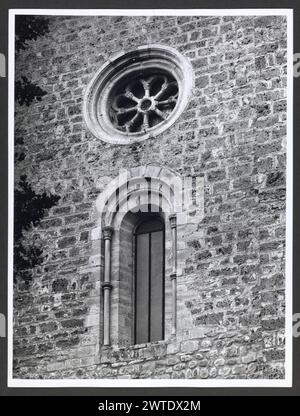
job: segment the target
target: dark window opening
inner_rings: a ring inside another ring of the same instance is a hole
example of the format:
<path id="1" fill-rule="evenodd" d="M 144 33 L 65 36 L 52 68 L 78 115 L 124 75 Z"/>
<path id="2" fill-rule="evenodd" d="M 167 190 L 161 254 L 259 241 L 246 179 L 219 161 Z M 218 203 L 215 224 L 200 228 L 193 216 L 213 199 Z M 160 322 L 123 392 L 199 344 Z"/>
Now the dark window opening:
<path id="1" fill-rule="evenodd" d="M 164 229 L 164 225 L 161 219 L 157 217 L 153 217 L 143 222 L 137 227 L 135 234 L 135 324 L 134 331 L 135 335 L 134 340 L 135 344 L 157 341 L 164 339 L 164 248 L 165 242 Z"/>

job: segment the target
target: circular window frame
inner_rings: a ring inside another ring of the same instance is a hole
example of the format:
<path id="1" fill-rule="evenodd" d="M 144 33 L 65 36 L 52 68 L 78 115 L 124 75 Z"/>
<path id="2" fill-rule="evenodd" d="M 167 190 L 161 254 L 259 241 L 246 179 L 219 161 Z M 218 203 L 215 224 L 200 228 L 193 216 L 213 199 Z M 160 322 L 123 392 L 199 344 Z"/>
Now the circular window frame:
<path id="1" fill-rule="evenodd" d="M 94 136 L 105 142 L 113 144 L 123 144 L 125 145 L 145 140 L 151 137 L 155 137 L 170 127 L 178 118 L 184 110 L 189 100 L 192 89 L 194 85 L 194 75 L 192 66 L 189 60 L 172 47 L 156 45 L 141 46 L 133 50 L 126 52 L 123 51 L 115 55 L 102 66 L 98 70 L 88 85 L 84 95 L 83 106 L 83 113 L 86 124 L 88 128 Z M 125 78 L 135 71 L 147 72 L 153 70 L 160 70 L 168 73 L 174 77 L 178 85 L 178 96 L 176 105 L 167 119 L 146 131 L 136 132 L 122 132 L 113 125 L 109 116 L 109 104 L 110 94 L 120 80 Z"/>

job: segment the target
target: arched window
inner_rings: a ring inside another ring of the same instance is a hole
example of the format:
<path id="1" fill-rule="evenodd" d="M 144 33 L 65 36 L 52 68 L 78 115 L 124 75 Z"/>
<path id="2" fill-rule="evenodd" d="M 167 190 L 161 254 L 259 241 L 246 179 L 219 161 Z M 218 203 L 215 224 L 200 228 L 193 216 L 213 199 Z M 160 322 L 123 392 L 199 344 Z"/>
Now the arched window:
<path id="1" fill-rule="evenodd" d="M 177 266 L 177 213 L 180 213 L 179 232 L 186 218 L 185 213 L 181 211 L 182 207 L 181 190 L 182 180 L 169 169 L 148 165 L 143 167 L 131 168 L 124 177 L 123 173 L 107 186 L 98 199 L 96 205 L 100 215 L 99 221 L 100 225 L 94 232 L 95 236 L 101 235 L 100 256 L 92 256 L 89 263 L 93 265 L 98 260 L 101 268 L 101 287 L 100 336 L 103 341 L 103 346 L 116 345 L 120 347 L 162 340 L 167 340 L 176 335 L 177 309 L 177 270 L 181 273 L 183 264 L 180 260 Z M 96 238 L 93 244 L 95 252 L 99 251 L 99 243 Z"/>
<path id="2" fill-rule="evenodd" d="M 164 263 L 164 223 L 157 217 L 150 217 L 139 224 L 135 231 L 135 311 L 134 340 L 135 344 L 156 341 L 164 339 Z"/>

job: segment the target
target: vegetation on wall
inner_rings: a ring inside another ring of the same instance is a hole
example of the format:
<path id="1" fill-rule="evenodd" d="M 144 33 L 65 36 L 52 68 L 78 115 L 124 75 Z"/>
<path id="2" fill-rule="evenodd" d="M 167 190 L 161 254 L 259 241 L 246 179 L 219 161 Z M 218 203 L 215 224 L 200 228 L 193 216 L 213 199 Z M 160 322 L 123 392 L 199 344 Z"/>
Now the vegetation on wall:
<path id="1" fill-rule="evenodd" d="M 26 231 L 39 225 L 47 210 L 56 204 L 60 197 L 56 195 L 48 194 L 44 192 L 40 194 L 36 193 L 27 179 L 27 175 L 22 175 L 16 185 L 14 196 L 14 281 L 21 279 L 29 282 L 32 277 L 32 271 L 34 267 L 41 264 L 43 260 L 43 249 L 38 238 L 29 240 L 25 235 Z M 27 48 L 26 40 L 34 40 L 48 32 L 49 21 L 43 17 L 27 16 L 16 16 L 16 51 Z M 47 93 L 38 86 L 22 75 L 21 80 L 17 80 L 15 84 L 15 99 L 21 106 L 25 104 L 28 106 L 35 101 L 41 101 L 42 97 Z M 21 162 L 27 157 L 25 152 L 22 148 L 22 152 L 15 152 L 15 163 Z M 19 146 L 24 144 L 23 139 L 17 138 L 15 144 Z"/>
<path id="2" fill-rule="evenodd" d="M 26 104 L 28 107 L 34 100 L 41 101 L 42 98 L 47 92 L 43 90 L 37 85 L 28 80 L 25 76 L 21 76 L 21 80 L 17 80 L 15 84 L 15 98 L 17 102 L 21 105 Z"/>
<path id="3" fill-rule="evenodd" d="M 45 193 L 38 194 L 33 190 L 31 186 L 27 181 L 26 175 L 22 175 L 18 184 L 15 190 L 14 221 L 14 275 L 16 280 L 19 276 L 24 280 L 30 280 L 32 271 L 32 268 L 42 263 L 43 259 L 42 255 L 43 251 L 39 244 L 39 240 L 24 243 L 24 232 L 29 230 L 33 227 L 36 227 L 44 216 L 46 210 L 50 208 L 56 204 L 60 198 L 59 196 Z"/>
<path id="4" fill-rule="evenodd" d="M 15 17 L 15 46 L 16 52 L 26 49 L 28 40 L 35 40 L 39 37 L 44 35 L 49 32 L 49 19 L 39 16 L 33 16 L 19 15 Z M 41 101 L 42 98 L 47 92 L 41 89 L 40 87 L 29 80 L 23 75 L 20 80 L 16 80 L 15 85 L 15 100 L 21 105 L 25 104 L 28 106 L 35 100 Z"/>
<path id="5" fill-rule="evenodd" d="M 26 48 L 27 44 L 27 40 L 36 40 L 40 36 L 42 36 L 49 32 L 49 19 L 42 16 L 20 15 L 15 16 L 15 45 L 16 51 Z"/>

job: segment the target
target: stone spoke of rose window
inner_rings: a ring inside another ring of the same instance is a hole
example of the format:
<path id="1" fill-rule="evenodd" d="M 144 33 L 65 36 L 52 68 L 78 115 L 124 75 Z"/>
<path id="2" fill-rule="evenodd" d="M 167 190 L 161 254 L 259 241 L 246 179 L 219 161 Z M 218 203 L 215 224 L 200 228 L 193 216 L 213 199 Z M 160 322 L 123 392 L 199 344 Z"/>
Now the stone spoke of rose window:
<path id="1" fill-rule="evenodd" d="M 177 82 L 173 77 L 162 74 L 154 75 L 140 76 L 129 82 L 118 89 L 112 101 L 111 107 L 114 123 L 116 128 L 122 131 L 130 133 L 141 132 L 146 132 L 153 127 L 166 120 L 172 112 L 176 105 L 178 97 L 178 86 Z"/>

